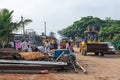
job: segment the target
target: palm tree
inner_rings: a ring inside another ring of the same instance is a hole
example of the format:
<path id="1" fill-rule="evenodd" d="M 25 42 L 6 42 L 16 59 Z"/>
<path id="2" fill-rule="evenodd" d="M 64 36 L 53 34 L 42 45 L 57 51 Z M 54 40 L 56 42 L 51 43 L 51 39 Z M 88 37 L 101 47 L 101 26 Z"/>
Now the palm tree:
<path id="1" fill-rule="evenodd" d="M 19 24 L 22 24 L 23 29 L 23 33 L 25 36 L 25 25 L 26 25 L 31 22 L 33 21 L 30 19 L 23 19 L 23 16 L 21 16 L 21 20 Z"/>
<path id="2" fill-rule="evenodd" d="M 13 26 L 13 22 L 11 22 L 12 18 L 12 16 L 11 16 L 13 12 L 14 11 L 9 11 L 6 9 L 2 9 L 0 12 L 0 41 L 3 41 L 6 37 L 11 31 Z"/>
<path id="3" fill-rule="evenodd" d="M 8 37 L 10 37 L 13 31 L 16 30 L 18 30 L 21 26 L 22 28 L 21 24 L 26 24 L 30 22 L 32 22 L 32 20 L 28 19 L 23 20 L 25 21 L 13 22 L 12 19 L 12 15 L 14 11 L 10 11 L 6 9 L 2 9 L 1 11 L 0 9 L 0 42 L 5 41 L 7 42 L 8 41 Z"/>

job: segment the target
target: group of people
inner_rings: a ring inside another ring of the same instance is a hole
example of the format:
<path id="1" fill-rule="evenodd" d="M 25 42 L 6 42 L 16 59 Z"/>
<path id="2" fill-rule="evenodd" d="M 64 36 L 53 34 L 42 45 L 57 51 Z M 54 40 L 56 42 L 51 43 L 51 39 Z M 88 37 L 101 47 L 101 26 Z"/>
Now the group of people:
<path id="1" fill-rule="evenodd" d="M 43 45 L 45 53 L 48 53 L 50 49 L 57 49 L 58 45 L 56 40 L 52 42 L 51 43 L 49 39 L 45 39 L 45 41 Z M 38 49 L 39 49 L 39 48 L 38 47 Z"/>
<path id="2" fill-rule="evenodd" d="M 20 41 L 14 42 L 11 40 L 10 39 L 9 46 L 11 48 L 15 48 L 17 50 L 21 50 L 26 52 L 39 51 L 44 53 L 48 53 L 50 49 L 57 49 L 58 46 L 57 41 L 54 41 L 54 44 L 51 43 L 49 39 L 45 39 L 45 41 L 43 45 L 41 46 L 31 46 L 31 41 L 29 40 L 23 40 L 22 42 Z"/>
<path id="3" fill-rule="evenodd" d="M 25 52 L 32 52 L 35 50 L 33 49 L 37 49 L 34 51 L 38 51 L 44 53 L 49 53 L 50 50 L 52 45 L 49 39 L 45 39 L 45 41 L 43 45 L 41 46 L 33 46 L 35 47 L 31 46 L 31 42 L 26 40 L 24 40 L 21 42 L 16 42 L 15 45 L 13 41 L 8 42 L 10 43 L 8 44 L 12 47 L 10 48 L 16 48 L 16 50 L 21 50 Z M 68 51 L 73 51 L 74 44 L 73 43 L 71 40 L 67 40 L 66 43 L 66 49 L 70 50 Z M 52 49 L 57 49 L 58 44 L 57 43 L 55 40 L 54 44 L 54 48 Z"/>
<path id="4" fill-rule="evenodd" d="M 27 51 L 32 52 L 31 44 L 30 41 L 24 40 L 22 42 L 20 41 L 14 42 L 11 40 L 10 39 L 9 46 L 11 48 L 15 48 L 17 50 Z"/>
<path id="5" fill-rule="evenodd" d="M 66 50 L 67 48 L 70 52 L 70 56 L 73 61 L 77 60 L 76 59 L 76 57 L 74 49 L 73 50 L 74 44 L 72 40 L 67 40 L 66 43 Z"/>

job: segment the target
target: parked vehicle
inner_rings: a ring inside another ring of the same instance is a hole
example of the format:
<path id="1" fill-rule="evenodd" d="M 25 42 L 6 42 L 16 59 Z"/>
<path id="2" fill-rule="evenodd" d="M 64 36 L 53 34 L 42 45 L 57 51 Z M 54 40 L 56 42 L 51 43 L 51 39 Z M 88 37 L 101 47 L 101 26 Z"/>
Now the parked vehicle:
<path id="1" fill-rule="evenodd" d="M 115 47 L 109 42 L 102 42 L 102 44 L 107 44 L 108 48 L 108 51 L 104 53 L 108 53 L 115 54 Z"/>

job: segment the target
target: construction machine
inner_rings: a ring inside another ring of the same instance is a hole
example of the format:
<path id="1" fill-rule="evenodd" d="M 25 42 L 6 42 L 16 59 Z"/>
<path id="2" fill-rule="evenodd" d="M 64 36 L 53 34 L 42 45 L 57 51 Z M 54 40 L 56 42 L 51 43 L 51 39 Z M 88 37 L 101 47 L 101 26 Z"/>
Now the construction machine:
<path id="1" fill-rule="evenodd" d="M 98 35 L 98 32 L 94 30 L 96 29 L 89 29 L 89 28 L 85 31 L 84 32 L 84 38 L 85 40 L 80 42 L 80 53 L 85 56 L 87 55 L 87 52 L 92 52 L 96 54 L 94 55 L 98 55 L 101 54 L 99 55 L 104 56 L 104 52 L 108 51 L 108 47 L 107 44 L 102 44 L 104 43 L 100 42 Z"/>

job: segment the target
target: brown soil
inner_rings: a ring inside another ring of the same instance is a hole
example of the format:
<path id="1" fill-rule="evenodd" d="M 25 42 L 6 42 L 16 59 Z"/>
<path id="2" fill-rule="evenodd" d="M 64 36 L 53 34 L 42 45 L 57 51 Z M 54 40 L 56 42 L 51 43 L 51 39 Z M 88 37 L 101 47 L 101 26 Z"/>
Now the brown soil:
<path id="1" fill-rule="evenodd" d="M 75 54 L 77 55 L 77 61 L 87 70 L 87 74 L 86 74 L 81 71 L 78 72 L 80 73 L 74 73 L 74 71 L 72 72 L 51 72 L 48 74 L 2 74 L 1 72 L 0 76 L 0 80 L 120 80 L 120 55 L 106 55 L 103 57 L 99 56 L 95 56 L 91 53 L 90 53 L 86 56 L 81 56 L 80 53 Z"/>

